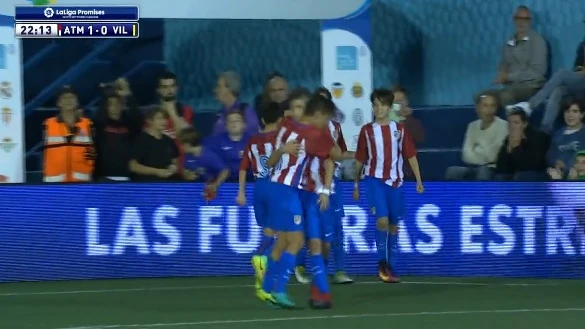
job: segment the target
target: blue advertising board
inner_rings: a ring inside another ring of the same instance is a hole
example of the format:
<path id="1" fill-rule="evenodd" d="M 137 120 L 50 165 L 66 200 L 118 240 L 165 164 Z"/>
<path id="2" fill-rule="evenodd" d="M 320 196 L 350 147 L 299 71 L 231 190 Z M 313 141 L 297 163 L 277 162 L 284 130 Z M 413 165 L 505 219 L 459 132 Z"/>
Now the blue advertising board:
<path id="1" fill-rule="evenodd" d="M 162 184 L 13 185 L 0 187 L 0 281 L 58 280 L 69 279 L 236 275 L 251 275 L 250 258 L 260 241 L 261 231 L 256 225 L 252 208 L 234 205 L 238 186 L 227 184 L 221 187 L 218 198 L 208 203 L 202 199 L 202 186 L 198 184 Z M 397 271 L 402 275 L 525 277 L 560 278 L 585 278 L 585 224 L 575 216 L 575 210 L 585 208 L 585 183 L 428 183 L 426 194 L 418 195 L 411 184 L 404 186 L 407 212 L 399 233 L 400 257 Z M 345 228 L 346 270 L 352 274 L 376 274 L 376 257 L 374 238 L 374 222 L 364 199 L 358 202 L 352 200 L 352 184 L 344 183 L 341 187 L 345 203 Z M 249 185 L 248 194 L 251 200 L 253 186 Z"/>

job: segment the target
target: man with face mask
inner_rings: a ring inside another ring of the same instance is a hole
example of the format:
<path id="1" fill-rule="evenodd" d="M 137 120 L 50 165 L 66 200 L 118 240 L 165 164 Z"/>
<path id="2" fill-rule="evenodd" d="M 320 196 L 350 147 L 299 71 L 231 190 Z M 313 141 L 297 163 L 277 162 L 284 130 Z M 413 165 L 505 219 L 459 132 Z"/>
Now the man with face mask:
<path id="1" fill-rule="evenodd" d="M 137 106 L 128 83 L 125 79 L 121 78 L 114 82 L 113 86 L 102 86 L 102 91 L 103 95 L 97 112 L 95 118 L 95 141 L 97 157 L 94 176 L 97 180 L 114 181 L 129 181 L 131 175 L 128 166 L 133 143 L 136 137 L 140 134 L 144 118 Z"/>
<path id="2" fill-rule="evenodd" d="M 68 86 L 64 86 L 57 96 L 57 106 L 60 110 L 58 115 L 45 120 L 44 125 L 45 138 L 44 151 L 43 181 L 47 183 L 74 182 L 90 182 L 93 173 L 95 152 L 93 146 L 93 124 L 90 119 L 80 116 L 78 97 L 74 90 Z"/>

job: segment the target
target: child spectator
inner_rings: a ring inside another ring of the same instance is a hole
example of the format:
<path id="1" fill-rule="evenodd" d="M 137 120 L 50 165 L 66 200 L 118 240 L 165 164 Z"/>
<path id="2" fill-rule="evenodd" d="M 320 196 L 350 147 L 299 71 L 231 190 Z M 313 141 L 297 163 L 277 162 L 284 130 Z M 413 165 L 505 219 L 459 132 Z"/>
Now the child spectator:
<path id="1" fill-rule="evenodd" d="M 563 179 L 567 178 L 570 170 L 573 166 L 575 159 L 575 154 L 580 150 L 585 149 L 585 129 L 583 129 L 583 119 L 585 116 L 585 104 L 581 101 L 570 99 L 564 104 L 563 109 L 564 118 L 566 126 L 555 133 L 552 140 L 548 153 L 548 162 L 549 168 L 548 172 L 551 178 L 560 177 Z"/>
<path id="2" fill-rule="evenodd" d="M 496 166 L 496 173 L 499 180 L 534 181 L 539 181 L 546 180 L 546 151 L 549 145 L 549 139 L 548 135 L 535 129 L 528 124 L 528 115 L 520 108 L 509 113 L 508 120 L 509 135 L 505 140 L 498 155 Z"/>
<path id="3" fill-rule="evenodd" d="M 249 136 L 246 132 L 246 124 L 243 111 L 236 110 L 227 114 L 225 118 L 225 132 L 219 134 L 211 137 L 207 140 L 206 145 L 210 151 L 216 154 L 227 167 L 229 169 L 230 173 L 228 180 L 232 182 L 237 182 L 239 179 L 239 168 L 244 150 L 247 144 Z M 250 175 L 249 179 L 253 178 Z"/>
<path id="4" fill-rule="evenodd" d="M 497 101 L 495 96 L 490 94 L 486 94 L 478 96 L 475 103 L 477 112 L 479 119 L 470 123 L 467 128 L 462 151 L 462 160 L 469 166 L 463 167 L 448 167 L 446 175 L 446 180 L 479 180 L 483 181 L 492 179 L 499 150 L 505 139 L 508 133 L 507 121 L 495 116 L 497 109 Z"/>
<path id="5" fill-rule="evenodd" d="M 147 127 L 138 137 L 134 145 L 129 167 L 130 171 L 135 174 L 134 180 L 141 181 L 164 181 L 168 180 L 177 173 L 177 160 L 179 156 L 179 151 L 174 141 L 169 137 L 163 133 L 165 129 L 167 121 L 164 110 L 160 108 L 155 108 L 148 113 L 146 118 L 147 122 Z"/>

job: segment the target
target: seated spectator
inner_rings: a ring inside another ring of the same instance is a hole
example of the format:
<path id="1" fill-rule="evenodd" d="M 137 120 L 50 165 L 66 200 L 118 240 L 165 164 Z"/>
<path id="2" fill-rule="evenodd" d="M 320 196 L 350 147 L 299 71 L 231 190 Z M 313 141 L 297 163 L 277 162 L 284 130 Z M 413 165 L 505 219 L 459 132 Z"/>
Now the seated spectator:
<path id="1" fill-rule="evenodd" d="M 499 150 L 505 139 L 508 133 L 507 122 L 495 115 L 497 110 L 497 101 L 494 95 L 489 94 L 477 97 L 476 102 L 476 108 L 479 118 L 468 125 L 464 140 L 462 151 L 462 161 L 469 166 L 463 167 L 448 167 L 446 175 L 446 180 L 478 180 L 485 181 L 493 178 L 495 164 Z"/>
<path id="2" fill-rule="evenodd" d="M 97 180 L 114 181 L 129 181 L 131 174 L 128 165 L 134 140 L 140 134 L 143 124 L 143 118 L 142 113 L 138 108 L 131 94 L 131 91 L 127 81 L 123 78 L 116 80 L 113 87 L 102 87 L 102 98 L 95 117 L 95 146 L 97 155 L 94 176 Z"/>
<path id="3" fill-rule="evenodd" d="M 240 93 L 241 87 L 240 79 L 237 73 L 230 71 L 222 73 L 219 77 L 215 89 L 216 97 L 223 107 L 215 124 L 213 132 L 213 135 L 217 135 L 225 132 L 226 127 L 225 122 L 226 116 L 231 112 L 238 110 L 243 112 L 247 126 L 246 127 L 248 132 L 252 134 L 259 132 L 259 124 L 257 115 L 254 110 L 249 107 L 246 103 L 241 103 L 238 99 Z"/>
<path id="4" fill-rule="evenodd" d="M 148 181 L 152 182 L 161 181 L 166 181 L 170 179 L 175 178 L 178 171 L 177 163 L 179 155 L 179 151 L 175 142 L 170 137 L 163 133 L 166 127 L 166 111 L 160 108 L 155 108 L 148 112 L 146 117 L 147 127 L 137 138 L 134 145 L 129 166 L 130 171 L 135 174 L 133 180 L 140 181 Z"/>
<path id="5" fill-rule="evenodd" d="M 579 151 L 576 155 L 573 167 L 569 171 L 567 178 L 569 180 L 577 180 L 581 181 L 585 180 L 585 151 Z M 549 171 L 552 180 L 559 180 L 563 179 L 559 171 L 555 170 L 551 168 Z M 582 210 L 583 214 L 585 214 L 585 211 Z"/>
<path id="6" fill-rule="evenodd" d="M 207 140 L 206 145 L 209 150 L 219 156 L 222 162 L 226 164 L 230 172 L 228 180 L 232 182 L 236 182 L 239 181 L 239 168 L 243 154 L 247 144 L 249 136 L 246 132 L 246 123 L 243 111 L 234 111 L 227 114 L 225 119 L 226 131 L 218 135 L 212 137 Z M 250 173 L 249 179 L 252 178 Z"/>
<path id="7" fill-rule="evenodd" d="M 549 168 L 548 172 L 551 177 L 560 177 L 565 180 L 568 175 L 570 170 L 573 166 L 575 158 L 575 154 L 579 151 L 585 149 L 585 129 L 583 129 L 583 119 L 585 116 L 585 103 L 571 99 L 563 105 L 564 118 L 566 126 L 556 132 L 553 136 L 551 144 L 547 155 Z"/>
<path id="8" fill-rule="evenodd" d="M 49 183 L 72 182 L 90 182 L 94 168 L 95 152 L 92 137 L 93 124 L 91 120 L 80 115 L 78 97 L 76 93 L 72 88 L 66 86 L 61 89 L 57 97 L 57 106 L 60 112 L 55 116 L 47 119 L 43 122 L 45 139 L 44 146 L 43 169 L 43 181 Z"/>
<path id="9" fill-rule="evenodd" d="M 497 180 L 535 181 L 543 181 L 547 179 L 546 172 L 546 152 L 548 148 L 550 140 L 548 135 L 537 130 L 530 126 L 528 122 L 528 115 L 521 109 L 516 109 L 508 115 L 508 124 L 509 134 L 501 148 L 497 158 L 496 168 Z"/>
<path id="10" fill-rule="evenodd" d="M 548 68 L 548 48 L 544 39 L 536 32 L 531 27 L 531 21 L 532 17 L 530 9 L 525 6 L 518 6 L 514 16 L 515 33 L 513 37 L 504 44 L 503 55 L 499 67 L 497 76 L 493 82 L 494 85 L 502 85 L 503 89 L 496 89 L 485 92 L 481 94 L 493 93 L 497 96 L 499 105 L 503 107 L 527 100 L 536 93 L 545 82 L 545 78 Z"/>
<path id="11" fill-rule="evenodd" d="M 185 160 L 183 177 L 189 181 L 198 181 L 208 183 L 207 188 L 207 192 L 214 193 L 221 184 L 227 180 L 230 174 L 229 168 L 225 164 L 217 155 L 207 148 L 202 145 L 202 137 L 192 128 L 187 128 L 180 133 L 179 138 L 185 150 Z"/>
<path id="12" fill-rule="evenodd" d="M 285 77 L 279 72 L 272 72 L 266 79 L 263 90 L 262 94 L 258 95 L 255 99 L 254 104 L 257 112 L 261 109 L 263 104 L 266 104 L 272 102 L 281 103 L 285 102 L 288 98 L 289 92 L 288 84 Z"/>
<path id="13" fill-rule="evenodd" d="M 423 127 L 421 121 L 413 116 L 413 111 L 409 106 L 409 102 L 408 93 L 406 89 L 399 85 L 395 85 L 392 89 L 394 96 L 394 106 L 398 111 L 391 110 L 391 120 L 402 123 L 405 127 L 412 137 L 416 145 L 424 142 L 425 138 L 425 132 Z M 403 170 L 406 179 L 414 179 L 413 173 L 407 160 L 406 162 L 405 160 Z"/>
<path id="14" fill-rule="evenodd" d="M 546 102 L 544 113 L 541 123 L 540 129 L 548 134 L 552 134 L 555 129 L 555 124 L 564 98 L 569 95 L 573 97 L 581 97 L 585 98 L 585 39 L 577 48 L 577 52 L 573 68 L 573 71 L 563 70 L 556 72 L 550 80 L 544 84 L 543 88 L 532 97 L 528 101 L 509 106 L 511 108 L 517 106 L 522 107 L 530 116 L 537 107 Z"/>

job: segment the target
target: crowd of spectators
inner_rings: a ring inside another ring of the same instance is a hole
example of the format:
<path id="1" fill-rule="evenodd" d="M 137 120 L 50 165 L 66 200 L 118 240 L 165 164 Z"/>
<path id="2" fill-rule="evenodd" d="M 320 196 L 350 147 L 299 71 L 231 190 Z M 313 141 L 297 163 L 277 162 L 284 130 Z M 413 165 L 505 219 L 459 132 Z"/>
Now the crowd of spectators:
<path id="1" fill-rule="evenodd" d="M 285 77 L 277 72 L 268 75 L 263 90 L 251 106 L 240 99 L 241 82 L 237 73 L 229 71 L 219 75 L 214 92 L 221 109 L 210 136 L 202 136 L 193 127 L 195 111 L 178 100 L 178 82 L 174 73 L 166 72 L 159 77 L 157 91 L 160 101 L 145 112 L 139 109 L 134 100 L 129 82 L 122 78 L 102 86 L 103 95 L 97 113 L 82 113 L 75 90 L 64 86 L 57 98 L 59 114 L 45 122 L 44 182 L 86 181 L 167 181 L 172 180 L 205 181 L 213 189 L 223 182 L 238 180 L 238 167 L 248 138 L 261 129 L 261 110 L 280 111 L 295 117 L 312 92 L 302 88 L 291 90 Z M 504 45 L 494 84 L 499 86 L 479 93 L 474 100 L 478 119 L 468 124 L 462 147 L 463 166 L 448 167 L 446 180 L 508 180 L 537 181 L 553 179 L 582 179 L 585 175 L 585 130 L 583 126 L 585 108 L 585 41 L 579 44 L 573 68 L 556 72 L 547 82 L 549 54 L 546 40 L 531 28 L 532 15 L 529 8 L 520 5 L 513 16 L 516 32 Z M 393 86 L 394 102 L 392 120 L 402 122 L 418 144 L 425 140 L 423 124 L 417 119 L 409 105 L 407 90 L 400 86 Z M 532 125 L 531 114 L 544 106 L 543 118 L 540 124 Z M 321 87 L 313 92 L 332 98 L 328 88 Z M 345 177 L 353 177 L 351 166 L 348 162 Z M 562 113 L 563 127 L 557 127 L 557 118 Z M 344 120 L 343 112 L 338 110 L 337 121 Z M 412 175 L 407 165 L 404 174 Z"/>

